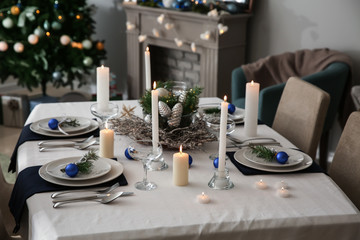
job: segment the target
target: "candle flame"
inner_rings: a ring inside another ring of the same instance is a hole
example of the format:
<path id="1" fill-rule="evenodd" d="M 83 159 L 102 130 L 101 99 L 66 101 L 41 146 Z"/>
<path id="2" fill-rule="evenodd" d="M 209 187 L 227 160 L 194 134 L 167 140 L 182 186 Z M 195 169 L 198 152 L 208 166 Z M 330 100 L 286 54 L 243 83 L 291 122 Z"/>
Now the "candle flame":
<path id="1" fill-rule="evenodd" d="M 106 131 L 108 128 L 108 122 L 106 120 L 105 125 Z"/>
<path id="2" fill-rule="evenodd" d="M 285 190 L 284 187 L 281 187 L 281 191 L 284 191 Z"/>
<path id="3" fill-rule="evenodd" d="M 101 65 L 101 68 L 104 69 L 104 65 Z"/>
<path id="4" fill-rule="evenodd" d="M 264 180 L 260 179 L 260 183 L 264 182 L 262 181 Z"/>
<path id="5" fill-rule="evenodd" d="M 156 88 L 156 81 L 154 81 L 153 86 L 154 91 Z"/>
<path id="6" fill-rule="evenodd" d="M 202 192 L 202 196 L 206 195 L 204 194 L 206 193 Z"/>
<path id="7" fill-rule="evenodd" d="M 251 81 L 251 85 L 254 85 L 254 81 L 252 79 Z"/>
<path id="8" fill-rule="evenodd" d="M 146 50 L 148 53 L 149 51 L 149 47 L 147 45 Z"/>
<path id="9" fill-rule="evenodd" d="M 179 148 L 180 153 L 182 153 L 182 148 L 183 148 L 181 144 Z"/>
<path id="10" fill-rule="evenodd" d="M 225 103 L 227 100 L 227 96 L 225 94 L 224 99 Z"/>

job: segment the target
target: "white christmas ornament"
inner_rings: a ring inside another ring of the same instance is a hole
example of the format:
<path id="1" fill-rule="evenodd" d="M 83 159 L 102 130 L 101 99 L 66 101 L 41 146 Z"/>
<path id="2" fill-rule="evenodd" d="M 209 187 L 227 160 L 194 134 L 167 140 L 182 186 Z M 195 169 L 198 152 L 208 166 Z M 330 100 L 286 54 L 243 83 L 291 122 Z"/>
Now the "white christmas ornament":
<path id="1" fill-rule="evenodd" d="M 153 35 L 158 38 L 159 36 L 160 38 L 160 34 L 159 31 L 155 28 L 153 28 L 152 31 Z"/>
<path id="2" fill-rule="evenodd" d="M 4 27 L 8 29 L 12 28 L 14 25 L 14 23 L 12 19 L 8 17 L 6 18 L 2 21 L 3 28 Z"/>
<path id="3" fill-rule="evenodd" d="M 33 45 L 37 44 L 39 40 L 39 36 L 34 34 L 30 34 L 28 37 L 28 42 Z"/>
<path id="4" fill-rule="evenodd" d="M 68 45 L 69 44 L 71 40 L 69 36 L 67 35 L 62 35 L 60 38 L 60 43 L 65 46 L 66 45 Z"/>
<path id="5" fill-rule="evenodd" d="M 0 51 L 3 52 L 7 51 L 8 47 L 8 44 L 4 41 L 0 41 Z"/>
<path id="6" fill-rule="evenodd" d="M 172 23 L 167 23 L 164 25 L 166 30 L 170 30 L 174 28 L 174 24 Z"/>
<path id="7" fill-rule="evenodd" d="M 14 44 L 14 48 L 13 46 L 15 52 L 20 53 L 24 51 L 24 45 L 22 43 L 18 42 Z"/>
<path id="8" fill-rule="evenodd" d="M 92 42 L 90 40 L 86 39 L 82 41 L 83 48 L 86 49 L 91 49 L 92 47 Z"/>
<path id="9" fill-rule="evenodd" d="M 34 30 L 34 34 L 40 37 L 43 37 L 45 34 L 45 32 L 42 28 L 38 27 Z"/>
<path id="10" fill-rule="evenodd" d="M 139 42 L 144 42 L 146 40 L 147 36 L 148 35 L 139 35 L 138 38 Z"/>
<path id="11" fill-rule="evenodd" d="M 169 93 L 169 91 L 167 89 L 163 88 L 157 88 L 158 96 L 159 97 L 163 97 L 168 95 Z"/>
<path id="12" fill-rule="evenodd" d="M 86 66 L 91 66 L 93 62 L 93 61 L 91 57 L 85 57 L 83 60 L 83 64 Z"/>
<path id="13" fill-rule="evenodd" d="M 177 38 L 174 39 L 174 40 L 177 46 L 177 47 L 181 47 L 183 45 L 183 41 Z"/>

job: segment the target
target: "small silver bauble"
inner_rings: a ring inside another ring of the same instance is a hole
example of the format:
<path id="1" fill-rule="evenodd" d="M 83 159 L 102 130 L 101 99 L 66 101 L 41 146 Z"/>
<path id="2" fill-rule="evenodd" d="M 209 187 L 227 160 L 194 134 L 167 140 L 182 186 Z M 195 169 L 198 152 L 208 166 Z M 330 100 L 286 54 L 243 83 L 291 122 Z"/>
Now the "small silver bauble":
<path id="1" fill-rule="evenodd" d="M 181 91 L 179 96 L 179 100 L 178 98 L 179 102 L 183 103 L 185 101 L 187 93 L 187 91 Z"/>
<path id="2" fill-rule="evenodd" d="M 58 80 L 62 79 L 61 78 L 61 72 L 55 71 L 57 72 L 53 72 L 52 75 L 53 79 Z"/>
<path id="3" fill-rule="evenodd" d="M 45 20 L 43 26 L 45 30 L 49 30 L 50 28 L 50 24 L 48 20 Z"/>
<path id="4" fill-rule="evenodd" d="M 167 104 L 162 101 L 159 101 L 158 105 L 159 107 L 159 113 L 161 117 L 169 117 L 172 113 L 172 112 L 170 108 Z"/>
<path id="5" fill-rule="evenodd" d="M 151 116 L 152 115 L 148 114 L 144 117 L 144 121 L 148 123 L 151 123 Z"/>
<path id="6" fill-rule="evenodd" d="M 86 49 L 91 49 L 92 47 L 92 42 L 90 40 L 86 39 L 82 41 L 83 48 Z"/>
<path id="7" fill-rule="evenodd" d="M 14 23 L 12 19 L 8 17 L 4 19 L 3 19 L 2 23 L 3 27 L 7 28 L 8 29 L 12 28 L 14 25 Z"/>
<path id="8" fill-rule="evenodd" d="M 83 60 L 83 64 L 86 66 L 91 66 L 93 63 L 93 61 L 91 57 L 85 57 Z"/>
<path id="9" fill-rule="evenodd" d="M 53 21 L 51 25 L 52 29 L 56 30 L 60 30 L 62 27 L 61 23 L 60 23 L 56 21 L 54 21 L 54 23 Z"/>
<path id="10" fill-rule="evenodd" d="M 45 32 L 42 28 L 38 27 L 34 30 L 34 34 L 40 37 L 43 37 L 45 34 Z"/>

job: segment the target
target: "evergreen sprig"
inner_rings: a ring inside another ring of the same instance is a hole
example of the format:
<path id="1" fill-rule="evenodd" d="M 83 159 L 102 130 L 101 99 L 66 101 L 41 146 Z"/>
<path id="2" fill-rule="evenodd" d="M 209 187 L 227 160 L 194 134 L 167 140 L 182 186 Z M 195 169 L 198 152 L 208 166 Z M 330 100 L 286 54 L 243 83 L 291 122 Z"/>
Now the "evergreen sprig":
<path id="1" fill-rule="evenodd" d="M 80 126 L 80 124 L 78 120 L 76 119 L 66 119 L 66 120 L 62 122 L 59 124 L 61 128 L 62 127 L 66 126 L 75 127 Z"/>
<path id="2" fill-rule="evenodd" d="M 276 160 L 276 151 L 265 147 L 261 145 L 255 145 L 257 146 L 252 145 L 248 146 L 252 149 L 252 153 L 255 154 L 256 154 L 256 156 L 264 159 L 271 162 L 272 161 Z"/>
<path id="3" fill-rule="evenodd" d="M 75 163 L 77 165 L 79 172 L 86 174 L 89 173 L 93 165 L 93 161 L 94 161 L 98 160 L 99 156 L 97 154 L 95 150 L 91 149 L 89 152 L 84 155 L 83 156 L 79 161 Z M 65 172 L 65 168 L 63 168 L 62 167 L 61 172 Z"/>

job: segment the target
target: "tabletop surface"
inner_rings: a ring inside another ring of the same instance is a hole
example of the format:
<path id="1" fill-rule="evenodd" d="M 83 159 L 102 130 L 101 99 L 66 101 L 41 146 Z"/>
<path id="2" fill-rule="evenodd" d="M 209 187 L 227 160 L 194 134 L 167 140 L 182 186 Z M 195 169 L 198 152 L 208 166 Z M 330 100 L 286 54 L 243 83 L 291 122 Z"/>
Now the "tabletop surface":
<path id="1" fill-rule="evenodd" d="M 174 186 L 172 182 L 172 156 L 177 150 L 164 150 L 164 158 L 170 167 L 165 171 L 148 171 L 148 179 L 157 183 L 158 189 L 151 191 L 140 191 L 134 188 L 134 182 L 142 180 L 143 170 L 140 162 L 127 160 L 123 153 L 130 139 L 126 136 L 115 135 L 115 156 L 124 167 L 124 174 L 129 184 L 120 188 L 124 191 L 133 191 L 135 196 L 121 198 L 109 204 L 101 204 L 93 202 L 87 202 L 65 205 L 57 210 L 53 208 L 50 196 L 51 192 L 35 194 L 27 200 L 28 211 L 29 239 L 202 239 L 223 239 L 227 237 L 241 239 L 354 239 L 360 238 L 360 213 L 328 175 L 321 173 L 299 173 L 244 176 L 230 161 L 226 163 L 234 188 L 230 190 L 216 190 L 208 188 L 208 183 L 213 175 L 214 169 L 212 161 L 207 157 L 218 150 L 218 142 L 207 143 L 196 150 L 187 150 L 194 160 L 189 172 L 189 184 L 185 186 Z M 38 152 L 37 141 L 26 142 L 19 147 L 17 165 L 19 172 L 30 166 L 41 165 L 57 159 L 83 155 L 86 151 L 67 148 L 46 152 Z M 62 115 L 93 118 L 89 110 L 92 102 L 81 102 L 79 103 L 38 104 L 28 118 L 26 124 L 45 118 Z M 274 137 L 285 147 L 295 147 L 288 141 L 266 125 L 258 125 L 258 136 Z M 283 180 L 289 185 L 290 198 L 281 198 L 276 193 L 276 184 Z M 124 106 L 136 106 L 136 115 L 143 116 L 138 101 L 114 101 L 120 109 Z M 199 204 L 195 197 L 203 192 L 212 200 L 207 204 Z M 243 127 L 239 125 L 232 135 L 245 140 Z M 257 189 L 254 184 L 261 179 L 270 187 L 264 190 Z M 203 98 L 199 103 L 220 102 L 218 98 Z"/>

